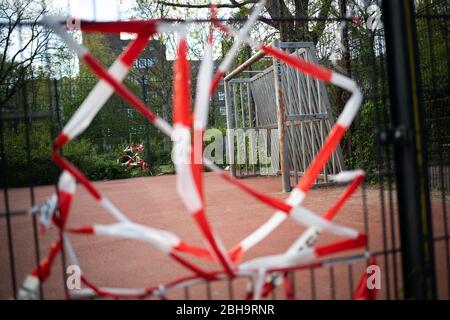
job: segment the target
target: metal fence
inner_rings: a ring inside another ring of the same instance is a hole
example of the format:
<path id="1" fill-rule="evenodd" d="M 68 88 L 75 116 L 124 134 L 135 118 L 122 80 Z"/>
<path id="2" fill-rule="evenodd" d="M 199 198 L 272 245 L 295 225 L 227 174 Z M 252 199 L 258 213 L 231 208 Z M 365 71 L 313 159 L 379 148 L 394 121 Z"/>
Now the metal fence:
<path id="1" fill-rule="evenodd" d="M 436 282 L 437 298 L 450 298 L 450 257 L 448 211 L 448 196 L 450 188 L 450 130 L 446 123 L 450 116 L 450 64 L 449 29 L 450 23 L 449 10 L 450 4 L 445 1 L 425 1 L 423 6 L 417 9 L 416 16 L 417 34 L 417 51 L 419 62 L 417 67 L 420 71 L 420 86 L 422 95 L 424 122 L 424 137 L 427 154 L 430 196 L 430 208 L 432 223 L 431 230 L 435 261 Z"/>

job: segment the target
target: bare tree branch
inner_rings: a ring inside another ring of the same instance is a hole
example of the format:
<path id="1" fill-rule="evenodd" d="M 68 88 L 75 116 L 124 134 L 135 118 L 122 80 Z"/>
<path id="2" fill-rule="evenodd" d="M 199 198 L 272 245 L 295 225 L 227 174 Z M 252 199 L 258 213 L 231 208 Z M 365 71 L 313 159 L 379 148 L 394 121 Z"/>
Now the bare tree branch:
<path id="1" fill-rule="evenodd" d="M 38 21 L 46 11 L 46 7 L 30 0 L 17 2 L 2 2 L 0 9 L 0 19 L 8 21 L 0 27 L 0 33 L 3 39 L 0 43 L 1 54 L 0 69 L 0 106 L 4 107 L 8 100 L 13 97 L 21 86 L 23 80 L 35 61 L 46 51 L 48 42 L 50 38 L 50 34 L 44 32 Z M 19 33 L 19 38 L 24 36 L 22 28 L 26 28 L 28 32 L 25 43 L 19 42 L 21 46 L 17 48 L 13 43 L 15 36 L 15 32 Z M 30 25 L 23 27 L 20 26 L 22 21 L 31 21 Z"/>
<path id="2" fill-rule="evenodd" d="M 319 19 L 314 27 L 312 31 L 312 38 L 314 43 L 317 43 L 324 30 L 326 26 L 326 21 L 324 20 L 320 21 Z M 324 19 L 328 17 L 330 9 L 332 4 L 332 0 L 323 0 L 322 5 L 319 12 L 318 18 L 320 19 Z"/>
<path id="3" fill-rule="evenodd" d="M 318 42 L 326 26 L 327 20 L 332 10 L 332 0 L 325 0 L 312 2 L 309 0 L 294 0 L 294 12 L 291 11 L 284 0 L 267 0 L 265 7 L 273 20 L 259 19 L 262 21 L 279 30 L 282 41 L 291 41 L 298 40 Z M 312 14 L 310 8 L 313 4 L 316 5 L 320 4 L 317 17 Z M 310 31 L 309 24 L 312 20 L 316 22 Z M 273 21 L 280 18 L 287 21 Z M 293 24 L 288 22 L 289 19 L 295 23 Z"/>
<path id="4" fill-rule="evenodd" d="M 289 8 L 288 8 L 283 0 L 268 0 L 265 6 L 268 12 L 271 17 L 285 17 L 290 19 L 294 16 L 290 13 Z"/>

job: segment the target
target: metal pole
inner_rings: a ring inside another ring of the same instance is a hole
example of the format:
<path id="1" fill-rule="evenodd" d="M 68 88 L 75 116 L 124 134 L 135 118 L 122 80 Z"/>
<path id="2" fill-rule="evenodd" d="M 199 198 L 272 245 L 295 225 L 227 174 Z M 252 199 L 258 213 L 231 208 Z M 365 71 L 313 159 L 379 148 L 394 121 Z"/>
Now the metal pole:
<path id="1" fill-rule="evenodd" d="M 257 62 L 263 57 L 266 56 L 264 52 L 260 50 L 255 54 L 236 68 L 236 69 L 230 72 L 223 80 L 228 81 L 234 78 L 252 65 Z"/>
<path id="2" fill-rule="evenodd" d="M 62 129 L 61 126 L 62 121 L 61 116 L 61 108 L 59 91 L 58 84 L 58 80 L 54 79 L 53 82 L 54 87 L 55 107 L 55 120 L 56 122 L 55 127 L 57 135 Z"/>
<path id="3" fill-rule="evenodd" d="M 233 103 L 232 105 L 234 113 L 234 128 L 240 128 L 239 126 L 238 105 L 238 100 L 237 83 L 233 84 L 230 81 L 229 83 L 232 89 Z M 239 138 L 237 138 L 236 144 L 236 148 L 237 152 L 235 168 L 237 163 L 237 167 L 239 170 L 239 177 L 242 177 L 242 165 L 240 155 L 241 155 L 239 142 L 240 142 Z M 231 142 L 230 146 L 233 146 L 233 151 L 234 149 L 234 139 L 235 133 L 233 130 L 233 136 L 232 134 L 233 139 L 229 142 Z M 234 158 L 234 153 L 233 156 Z"/>
<path id="4" fill-rule="evenodd" d="M 61 112 L 60 95 L 58 81 L 57 79 L 53 79 L 53 81 L 49 79 L 48 81 L 49 89 L 49 106 L 51 110 L 53 105 L 52 103 L 51 86 L 52 81 L 53 83 L 55 104 L 54 117 L 55 123 L 53 128 L 52 139 L 56 137 L 62 129 L 61 124 Z M 63 234 L 63 230 L 59 230 L 59 234 L 61 241 L 61 255 L 60 253 L 61 261 L 61 267 L 62 279 L 63 283 L 66 284 L 67 277 L 66 276 L 66 257 L 64 239 Z M 58 194 L 59 190 L 59 187 L 57 182 L 57 178 L 60 173 L 59 169 L 55 178 L 55 190 Z M 68 295 L 68 287 L 64 285 L 64 292 L 67 297 Z M 53 121 L 53 114 L 52 119 Z M 57 200 L 60 201 L 60 199 Z"/>
<path id="5" fill-rule="evenodd" d="M 148 165 L 148 171 L 149 175 L 151 172 L 150 168 L 151 162 L 151 155 L 150 140 L 150 136 L 149 132 L 150 130 L 149 126 L 149 122 L 147 118 L 144 119 L 145 133 L 145 141 L 146 157 L 146 161 Z M 146 78 L 145 75 L 142 75 L 142 93 L 144 105 L 148 103 L 147 88 Z M 130 142 L 131 144 L 131 139 Z"/>
<path id="6" fill-rule="evenodd" d="M 234 162 L 234 135 L 232 131 L 234 128 L 233 114 L 231 108 L 231 99 L 228 85 L 229 85 L 228 81 L 224 81 L 224 87 L 225 103 L 226 111 L 227 133 L 227 143 L 229 159 L 230 174 L 232 177 L 236 177 L 236 168 Z"/>
<path id="7" fill-rule="evenodd" d="M 280 156 L 280 166 L 282 181 L 282 188 L 283 192 L 287 192 L 291 191 L 290 178 L 290 172 L 288 162 L 288 156 L 287 143 L 285 146 L 286 134 L 285 107 L 283 99 L 283 95 L 281 73 L 282 71 L 280 62 L 275 58 L 273 59 L 274 73 L 274 81 L 276 97 L 277 117 L 278 133 Z M 278 39 L 274 43 L 274 47 L 280 47 Z"/>
<path id="8" fill-rule="evenodd" d="M 430 202 L 429 196 L 424 117 L 424 112 L 421 97 L 421 89 L 413 1 L 409 0 L 383 1 L 383 10 L 386 36 L 387 56 L 392 118 L 394 130 L 392 137 L 394 143 L 401 244 L 402 252 L 403 284 L 405 299 L 436 299 L 436 290 Z"/>

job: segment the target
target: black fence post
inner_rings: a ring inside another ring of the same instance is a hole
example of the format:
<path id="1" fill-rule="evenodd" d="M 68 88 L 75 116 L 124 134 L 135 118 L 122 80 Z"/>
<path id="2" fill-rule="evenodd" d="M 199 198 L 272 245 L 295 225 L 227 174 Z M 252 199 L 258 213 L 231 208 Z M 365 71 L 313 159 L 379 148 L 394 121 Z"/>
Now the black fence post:
<path id="1" fill-rule="evenodd" d="M 59 133 L 62 129 L 62 125 L 61 108 L 60 97 L 59 84 L 57 79 L 54 79 L 53 82 L 54 91 L 55 105 L 55 124 L 56 134 L 60 134 Z"/>
<path id="2" fill-rule="evenodd" d="M 394 145 L 401 244 L 402 251 L 403 285 L 405 299 L 436 299 L 436 290 L 430 202 L 429 193 L 427 160 L 423 103 L 421 99 L 421 89 L 414 9 L 413 0 L 400 0 L 398 1 L 382 1 L 385 30 L 390 94 L 390 105 L 393 124 L 392 141 Z"/>

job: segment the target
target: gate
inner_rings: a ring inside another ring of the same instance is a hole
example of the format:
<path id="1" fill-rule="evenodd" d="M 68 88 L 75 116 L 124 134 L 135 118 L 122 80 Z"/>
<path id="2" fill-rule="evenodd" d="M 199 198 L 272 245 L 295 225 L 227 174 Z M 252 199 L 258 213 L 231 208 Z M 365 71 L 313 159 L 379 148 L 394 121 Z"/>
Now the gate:
<path id="1" fill-rule="evenodd" d="M 224 83 L 226 95 L 227 127 L 237 138 L 236 145 L 228 139 L 228 152 L 237 163 L 231 165 L 231 173 L 238 178 L 256 174 L 265 175 L 282 173 L 283 191 L 289 191 L 298 181 L 324 142 L 324 140 L 334 123 L 327 92 L 324 83 L 298 71 L 274 58 L 270 67 L 260 71 L 246 70 L 264 58 L 264 53 L 258 52 L 228 75 Z M 313 63 L 318 63 L 314 45 L 309 42 L 284 42 L 276 41 L 274 45 Z M 331 159 L 324 168 L 316 183 L 324 184 L 329 182 L 329 175 L 337 174 L 345 168 L 342 151 L 339 146 L 333 153 Z M 267 167 L 265 153 L 270 154 L 270 163 Z M 255 144 L 259 146 L 255 155 Z M 244 73 L 245 77 L 237 77 Z"/>

